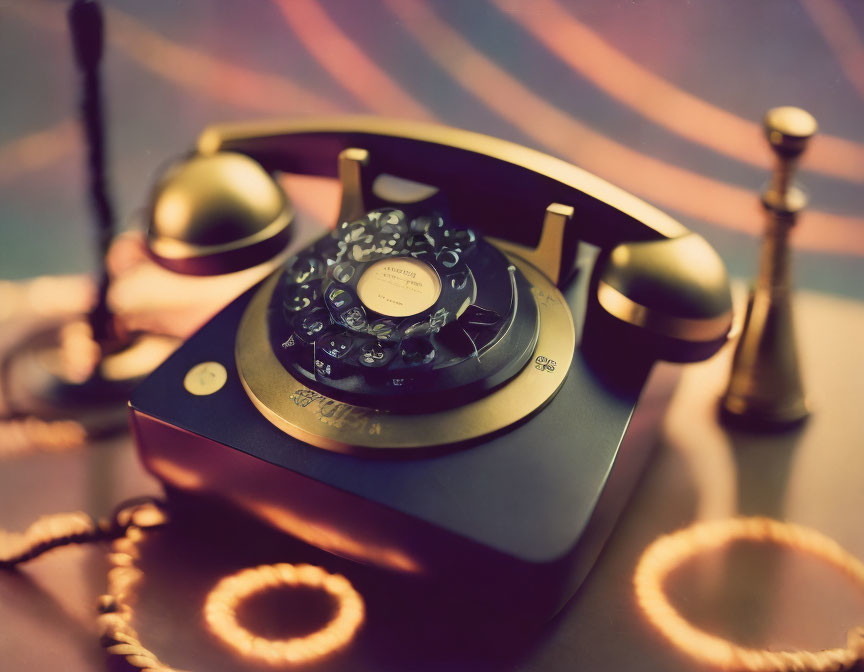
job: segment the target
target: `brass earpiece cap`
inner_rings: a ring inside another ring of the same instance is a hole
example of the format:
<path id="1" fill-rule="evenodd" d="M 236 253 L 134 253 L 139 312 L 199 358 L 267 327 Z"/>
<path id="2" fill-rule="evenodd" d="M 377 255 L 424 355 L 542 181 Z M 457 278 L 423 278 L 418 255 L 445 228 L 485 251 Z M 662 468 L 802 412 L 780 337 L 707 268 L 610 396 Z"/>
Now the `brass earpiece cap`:
<path id="1" fill-rule="evenodd" d="M 277 255 L 287 245 L 293 216 L 293 209 L 285 193 L 261 165 L 246 155 L 230 152 L 219 152 L 209 155 L 196 155 L 169 169 L 155 187 L 152 195 L 147 237 L 150 253 L 159 264 L 178 272 L 199 275 L 222 274 L 253 266 Z"/>

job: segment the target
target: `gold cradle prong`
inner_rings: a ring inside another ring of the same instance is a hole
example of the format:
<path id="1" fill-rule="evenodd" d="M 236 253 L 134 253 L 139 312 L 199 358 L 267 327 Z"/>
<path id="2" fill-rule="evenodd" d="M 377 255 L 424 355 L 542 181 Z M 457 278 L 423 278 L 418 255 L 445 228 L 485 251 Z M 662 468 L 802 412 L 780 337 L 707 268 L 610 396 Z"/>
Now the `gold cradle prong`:
<path id="1" fill-rule="evenodd" d="M 362 217 L 366 211 L 364 205 L 362 182 L 362 172 L 364 167 L 368 165 L 369 154 L 367 150 L 359 148 L 348 148 L 341 151 L 338 156 L 338 174 L 342 189 L 341 201 L 338 222 L 350 221 Z"/>
<path id="2" fill-rule="evenodd" d="M 493 237 L 486 238 L 502 251 L 516 255 L 526 260 L 542 272 L 553 284 L 558 285 L 561 279 L 562 269 L 562 258 L 565 230 L 568 223 L 574 215 L 574 207 L 552 202 L 546 209 L 542 225 L 540 239 L 536 247 L 532 248 L 509 241 Z"/>

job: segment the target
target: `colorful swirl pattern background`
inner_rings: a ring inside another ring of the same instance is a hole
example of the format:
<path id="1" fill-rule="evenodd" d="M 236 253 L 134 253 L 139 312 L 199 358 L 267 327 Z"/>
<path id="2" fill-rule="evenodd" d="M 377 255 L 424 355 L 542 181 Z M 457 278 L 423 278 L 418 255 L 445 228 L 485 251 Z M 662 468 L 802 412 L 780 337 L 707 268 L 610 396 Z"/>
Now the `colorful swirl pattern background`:
<path id="1" fill-rule="evenodd" d="M 767 178 L 770 156 L 758 124 L 765 109 L 782 104 L 802 105 L 818 118 L 822 131 L 805 159 L 802 176 L 812 202 L 794 236 L 799 286 L 864 298 L 864 5 L 854 0 L 765 0 L 761 2 L 579 2 L 563 0 L 375 0 L 271 0 L 249 3 L 209 0 L 163 3 L 116 0 L 107 4 L 108 45 L 105 74 L 109 119 L 111 176 L 123 224 L 133 225 L 158 166 L 186 150 L 204 125 L 216 121 L 326 113 L 369 113 L 441 122 L 507 138 L 567 159 L 661 207 L 707 237 L 723 255 L 734 275 L 749 276 L 754 270 L 762 221 L 756 193 Z M 43 273 L 85 271 L 91 262 L 79 134 L 75 121 L 77 83 L 65 28 L 65 3 L 52 0 L 3 0 L 0 9 L 0 277 L 19 278 Z"/>

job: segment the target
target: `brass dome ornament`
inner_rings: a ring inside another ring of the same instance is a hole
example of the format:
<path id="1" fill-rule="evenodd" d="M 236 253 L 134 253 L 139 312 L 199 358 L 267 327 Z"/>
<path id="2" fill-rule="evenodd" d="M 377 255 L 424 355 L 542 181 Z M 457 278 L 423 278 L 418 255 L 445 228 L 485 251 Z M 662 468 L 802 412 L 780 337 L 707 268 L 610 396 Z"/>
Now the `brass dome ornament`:
<path id="1" fill-rule="evenodd" d="M 735 351 L 729 385 L 721 402 L 722 417 L 730 423 L 765 429 L 789 427 L 805 420 L 809 414 L 800 371 L 793 319 L 790 268 L 789 234 L 807 203 L 806 194 L 792 182 L 798 161 L 818 127 L 815 119 L 803 109 L 792 107 L 778 107 L 768 111 L 764 119 L 765 135 L 776 156 L 776 166 L 770 183 L 762 194 L 761 200 L 767 219 L 762 248 L 758 278 L 750 293 L 743 329 Z"/>
<path id="2" fill-rule="evenodd" d="M 176 272 L 195 275 L 218 275 L 248 268 L 272 258 L 281 252 L 289 242 L 294 211 L 289 199 L 270 174 L 255 160 L 245 155 L 233 152 L 218 152 L 207 155 L 197 154 L 169 168 L 153 189 L 148 217 L 147 243 L 150 254 L 158 264 Z"/>

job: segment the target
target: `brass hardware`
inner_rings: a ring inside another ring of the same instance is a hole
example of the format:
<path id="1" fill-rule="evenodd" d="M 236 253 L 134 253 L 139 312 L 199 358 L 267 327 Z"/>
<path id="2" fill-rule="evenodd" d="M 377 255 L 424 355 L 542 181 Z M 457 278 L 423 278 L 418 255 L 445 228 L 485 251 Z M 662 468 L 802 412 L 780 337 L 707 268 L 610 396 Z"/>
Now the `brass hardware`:
<path id="1" fill-rule="evenodd" d="M 219 152 L 208 155 L 197 155 L 169 169 L 153 190 L 147 238 L 149 252 L 159 264 L 177 272 L 208 275 L 225 273 L 253 266 L 278 254 L 288 243 L 294 211 L 285 194 L 268 173 L 253 158 L 233 152 Z"/>
<path id="2" fill-rule="evenodd" d="M 227 370 L 221 363 L 213 361 L 206 361 L 198 364 L 192 367 L 187 373 L 184 378 L 184 387 L 190 393 L 197 396 L 205 396 L 213 394 L 222 388 L 227 381 Z"/>
<path id="3" fill-rule="evenodd" d="M 806 194 L 792 184 L 798 159 L 817 130 L 817 123 L 809 113 L 798 108 L 784 107 L 769 110 L 764 119 L 766 136 L 777 159 L 772 181 L 761 196 L 767 219 L 757 281 L 750 293 L 744 325 L 734 355 L 730 383 L 720 405 L 726 419 L 763 427 L 781 427 L 802 421 L 809 415 L 799 365 L 793 319 L 788 240 L 789 232 L 796 222 L 798 213 L 806 206 Z"/>
<path id="4" fill-rule="evenodd" d="M 509 382 L 481 399 L 456 408 L 428 413 L 400 414 L 356 406 L 334 400 L 311 390 L 295 378 L 280 364 L 272 350 L 267 331 L 266 308 L 279 276 L 278 271 L 266 281 L 247 307 L 239 327 L 235 347 L 235 355 L 240 379 L 248 396 L 266 419 L 286 433 L 304 442 L 333 451 L 351 453 L 387 449 L 414 449 L 448 445 L 471 440 L 503 429 L 537 411 L 550 401 L 562 384 L 571 366 L 575 348 L 575 330 L 570 310 L 564 298 L 540 271 L 518 257 L 512 256 L 511 260 L 522 272 L 531 285 L 539 309 L 540 329 L 533 360 Z"/>
<path id="5" fill-rule="evenodd" d="M 669 347 L 663 349 L 662 357 L 675 361 L 689 361 L 691 351 L 704 352 L 706 344 L 717 342 L 718 349 L 724 343 L 732 324 L 732 303 L 724 264 L 712 247 L 699 235 L 691 233 L 674 239 L 624 243 L 618 245 L 601 262 L 596 298 L 601 308 L 617 319 L 667 339 Z"/>
<path id="6" fill-rule="evenodd" d="M 565 227 L 572 218 L 575 208 L 557 203 L 553 203 L 547 207 L 542 225 L 540 239 L 536 247 L 532 249 L 516 243 L 493 237 L 487 237 L 487 240 L 503 251 L 514 254 L 523 258 L 542 271 L 550 281 L 557 285 L 561 281 L 562 261 Z"/>
<path id="7" fill-rule="evenodd" d="M 597 297 L 600 304 L 607 312 L 621 320 L 661 335 L 693 342 L 710 342 L 723 338 L 730 329 L 730 315 L 724 314 L 716 318 L 692 319 L 677 317 L 656 309 L 652 309 L 635 302 L 613 287 L 601 280 L 598 284 Z"/>
<path id="8" fill-rule="evenodd" d="M 362 177 L 362 170 L 364 166 L 368 165 L 369 157 L 368 151 L 356 148 L 348 148 L 340 152 L 338 156 L 338 173 L 342 188 L 341 202 L 338 222 L 352 221 L 363 216 L 366 211 L 363 200 Z"/>

